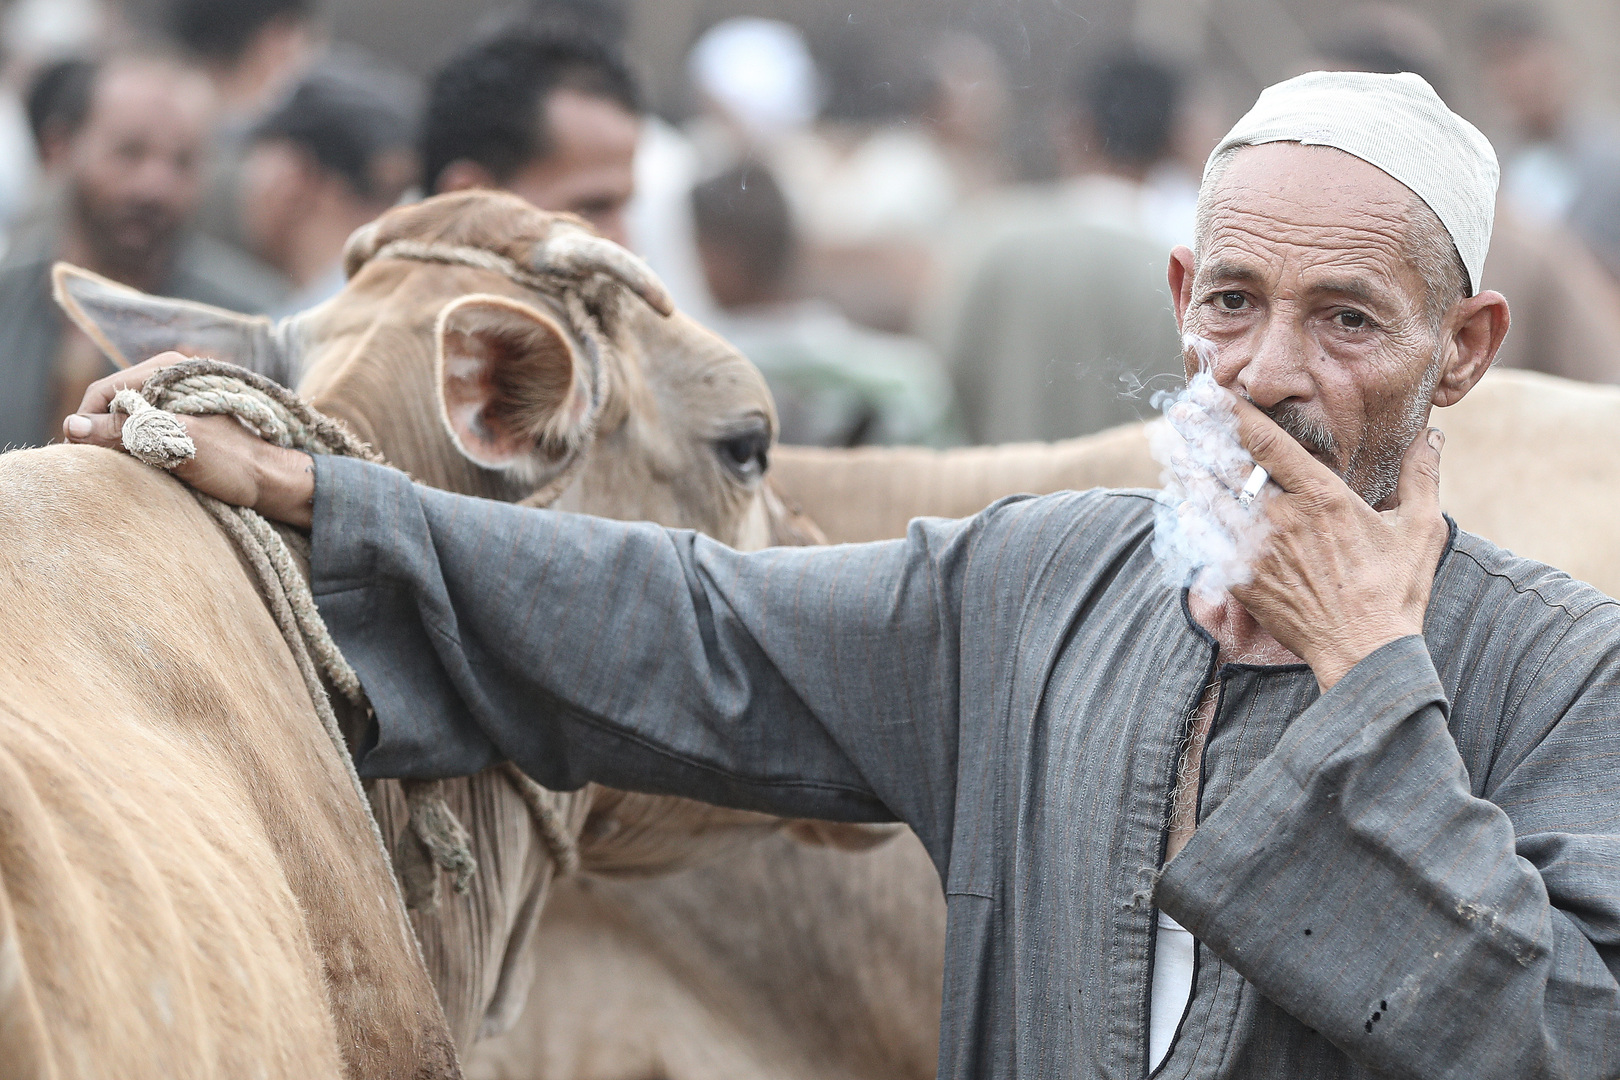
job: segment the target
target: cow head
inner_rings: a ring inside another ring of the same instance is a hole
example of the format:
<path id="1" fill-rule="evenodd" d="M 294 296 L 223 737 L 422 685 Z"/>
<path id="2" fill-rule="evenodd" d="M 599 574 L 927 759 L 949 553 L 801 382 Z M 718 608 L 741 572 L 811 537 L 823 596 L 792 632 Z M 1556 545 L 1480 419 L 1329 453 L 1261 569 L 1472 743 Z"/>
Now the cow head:
<path id="1" fill-rule="evenodd" d="M 552 501 L 560 508 L 691 527 L 743 548 L 814 540 L 814 527 L 786 510 L 763 481 L 776 420 L 769 392 L 757 370 L 722 340 L 673 310 L 657 278 L 635 256 L 593 235 L 576 219 L 542 212 L 507 194 L 469 191 L 394 210 L 352 236 L 344 259 L 352 280 L 342 294 L 325 304 L 277 323 L 186 302 L 149 297 L 76 268 L 57 267 L 57 300 L 116 363 L 125 364 L 165 348 L 227 358 L 284 379 L 300 373 L 299 391 L 320 409 L 346 420 L 390 461 L 433 486 L 512 501 Z"/>
<path id="2" fill-rule="evenodd" d="M 671 308 L 661 285 L 635 256 L 590 234 L 572 218 L 541 213 L 514 197 L 485 192 L 452 195 L 392 211 L 352 237 L 345 262 L 353 276 L 343 298 L 307 314 L 303 333 L 311 345 L 301 390 L 315 405 L 353 422 L 392 461 L 434 486 L 609 516 L 694 528 L 742 548 L 783 540 L 786 518 L 769 495 L 763 478 L 775 425 L 774 405 L 758 371 L 726 343 Z"/>

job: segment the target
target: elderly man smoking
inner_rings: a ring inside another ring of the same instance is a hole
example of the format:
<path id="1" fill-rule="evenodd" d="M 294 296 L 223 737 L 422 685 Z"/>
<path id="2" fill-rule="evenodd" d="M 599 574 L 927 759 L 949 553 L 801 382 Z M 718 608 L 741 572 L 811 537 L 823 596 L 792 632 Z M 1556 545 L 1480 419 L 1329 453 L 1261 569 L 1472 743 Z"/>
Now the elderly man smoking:
<path id="1" fill-rule="evenodd" d="M 1270 88 L 1213 156 L 1201 195 L 1199 251 L 1175 251 L 1169 273 L 1182 325 L 1216 344 L 1215 378 L 1236 394 L 1238 435 L 1275 482 L 1256 504 L 1271 525 L 1245 584 L 1212 599 L 1165 583 L 1152 551 L 1153 495 L 1105 490 L 1006 500 L 965 521 L 918 520 L 902 542 L 739 554 L 688 533 L 492 504 L 424 489 L 386 468 L 274 450 L 225 420 L 190 422 L 200 446 L 193 481 L 312 530 L 314 588 L 333 632 L 364 679 L 379 716 L 359 765 L 369 776 L 474 772 L 505 756 L 553 788 L 595 781 L 797 816 L 908 822 L 935 858 L 949 902 L 941 1077 L 1179 1076 L 1185 1078 L 1620 1076 L 1620 607 L 1591 588 L 1448 527 L 1438 508 L 1439 432 L 1424 430 L 1430 406 L 1457 402 L 1486 371 L 1508 327 L 1506 301 L 1479 288 L 1497 172 L 1490 145 L 1413 75 L 1310 74 Z M 115 421 L 90 414 L 69 421 L 75 439 L 110 442 Z M 99 415 L 114 386 L 96 387 L 83 411 Z"/>

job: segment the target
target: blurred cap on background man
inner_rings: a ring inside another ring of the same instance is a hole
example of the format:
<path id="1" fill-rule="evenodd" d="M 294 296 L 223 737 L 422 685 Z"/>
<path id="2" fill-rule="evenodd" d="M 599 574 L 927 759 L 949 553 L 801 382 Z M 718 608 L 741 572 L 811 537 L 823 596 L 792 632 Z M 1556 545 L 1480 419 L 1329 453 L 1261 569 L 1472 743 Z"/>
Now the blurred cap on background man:
<path id="1" fill-rule="evenodd" d="M 721 21 L 702 33 L 688 55 L 688 72 L 692 85 L 707 106 L 738 127 L 745 143 L 763 144 L 812 123 L 819 111 L 823 89 L 814 60 L 801 31 L 787 22 L 755 17 L 740 17 Z"/>

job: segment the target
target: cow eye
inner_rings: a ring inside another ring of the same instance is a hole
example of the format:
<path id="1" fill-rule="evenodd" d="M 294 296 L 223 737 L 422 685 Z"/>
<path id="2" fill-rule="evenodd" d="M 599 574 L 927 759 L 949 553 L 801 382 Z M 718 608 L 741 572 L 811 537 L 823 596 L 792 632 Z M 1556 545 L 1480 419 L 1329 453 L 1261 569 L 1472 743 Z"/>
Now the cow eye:
<path id="1" fill-rule="evenodd" d="M 763 475 L 767 467 L 770 436 L 768 431 L 761 428 L 729 435 L 717 441 L 717 452 L 723 464 L 739 479 L 746 481 L 756 480 Z"/>

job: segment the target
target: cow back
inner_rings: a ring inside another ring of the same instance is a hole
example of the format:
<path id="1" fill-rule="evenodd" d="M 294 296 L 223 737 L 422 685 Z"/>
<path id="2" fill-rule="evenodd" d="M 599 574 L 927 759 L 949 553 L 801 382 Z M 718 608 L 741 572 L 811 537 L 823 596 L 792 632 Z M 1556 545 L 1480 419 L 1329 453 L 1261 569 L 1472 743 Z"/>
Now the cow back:
<path id="1" fill-rule="evenodd" d="M 84 447 L 0 454 L 0 634 L 10 654 L 0 678 L 0 960 L 11 965 L 10 992 L 41 1021 L 20 1034 L 0 1025 L 0 1053 L 21 1042 L 60 1075 L 333 1077 L 454 1076 L 456 1065 L 449 1038 L 361 802 L 309 699 L 290 653 L 230 542 L 179 483 L 120 454 Z"/>

